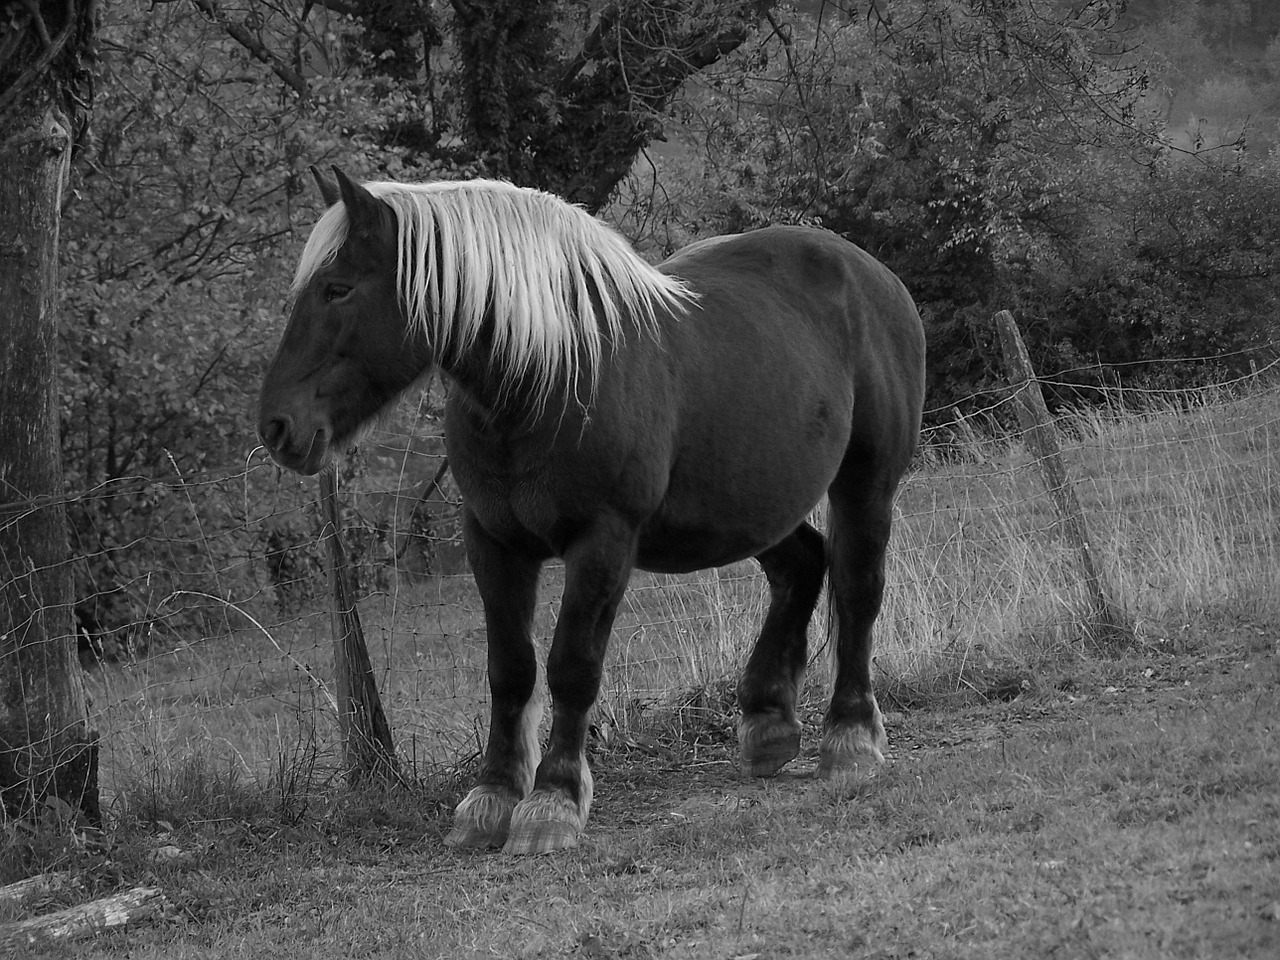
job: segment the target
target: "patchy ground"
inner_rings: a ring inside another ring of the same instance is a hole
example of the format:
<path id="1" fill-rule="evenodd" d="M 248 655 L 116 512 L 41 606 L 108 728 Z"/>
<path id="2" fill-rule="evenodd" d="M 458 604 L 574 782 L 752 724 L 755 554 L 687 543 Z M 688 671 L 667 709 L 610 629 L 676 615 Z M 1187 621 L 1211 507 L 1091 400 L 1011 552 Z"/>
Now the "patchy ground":
<path id="1" fill-rule="evenodd" d="M 52 909 L 72 898 L 139 885 L 162 888 L 170 904 L 161 919 L 71 945 L 19 949 L 17 956 L 126 957 L 583 957 L 590 958 L 949 957 L 1280 957 L 1280 632 L 1275 621 L 1219 615 L 1111 659 L 1061 658 L 1030 673 L 1004 667 L 958 684 L 959 693 L 889 706 L 890 762 L 866 781 L 836 786 L 810 778 L 811 755 L 778 779 L 745 781 L 733 771 L 730 718 L 720 716 L 678 742 L 658 734 L 618 740 L 595 757 L 597 798 L 588 832 L 577 849 L 542 858 L 455 854 L 441 846 L 453 794 L 423 797 L 348 798 L 299 817 L 231 816 L 217 822 L 119 830 L 112 846 L 68 853 L 65 862 L 86 878 L 81 893 L 54 895 L 0 920 Z"/>

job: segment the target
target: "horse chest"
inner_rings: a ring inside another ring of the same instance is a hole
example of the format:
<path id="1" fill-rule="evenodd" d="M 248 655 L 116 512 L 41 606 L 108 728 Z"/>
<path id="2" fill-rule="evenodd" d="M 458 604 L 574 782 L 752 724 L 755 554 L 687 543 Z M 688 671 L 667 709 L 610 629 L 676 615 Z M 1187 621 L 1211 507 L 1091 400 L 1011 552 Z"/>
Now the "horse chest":
<path id="1" fill-rule="evenodd" d="M 467 507 L 490 526 L 509 526 L 533 522 L 544 509 L 539 506 L 544 501 L 547 482 L 545 467 L 511 456 L 477 456 L 475 449 L 458 450 L 450 443 L 449 450 L 451 466 Z"/>
<path id="2" fill-rule="evenodd" d="M 625 518 L 637 528 L 659 507 L 666 482 L 667 470 L 647 457 L 640 463 L 630 445 L 601 444 L 591 430 L 574 431 L 562 426 L 552 434 L 518 439 L 478 438 L 460 431 L 450 436 L 446 424 L 446 440 L 452 468 L 466 507 L 492 537 L 530 552 L 560 556 L 603 515 Z"/>
<path id="3" fill-rule="evenodd" d="M 466 508 L 490 535 L 501 541 L 534 553 L 558 553 L 557 515 L 546 457 L 538 455 L 538 445 L 525 439 L 493 435 L 485 436 L 459 429 L 450 432 L 446 428 L 446 445 L 451 467 Z"/>

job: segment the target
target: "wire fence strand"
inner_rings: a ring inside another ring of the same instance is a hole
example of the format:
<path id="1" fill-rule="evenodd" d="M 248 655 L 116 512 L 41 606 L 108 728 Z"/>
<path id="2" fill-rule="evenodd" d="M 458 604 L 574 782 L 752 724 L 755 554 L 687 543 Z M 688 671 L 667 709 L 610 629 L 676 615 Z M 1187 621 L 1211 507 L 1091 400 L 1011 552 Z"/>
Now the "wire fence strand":
<path id="1" fill-rule="evenodd" d="M 71 519 L 76 590 L 74 629 L 87 673 L 106 795 L 119 796 L 141 777 L 165 776 L 195 757 L 233 765 L 249 776 L 270 777 L 304 744 L 314 744 L 338 766 L 326 579 L 316 490 L 277 470 L 257 451 L 235 470 L 125 477 L 53 500 L 0 504 L 0 525 L 39 509 L 66 509 Z M 1159 638 L 1202 609 L 1273 602 L 1280 545 L 1280 387 L 1273 367 L 1198 391 L 1098 391 L 1109 401 L 1059 414 L 1057 423 L 1071 475 L 1123 611 L 1144 635 Z M 1085 597 L 1035 462 L 1010 422 L 1007 390 L 926 436 L 898 497 L 885 603 L 877 628 L 877 669 L 882 676 L 919 679 L 1077 642 Z M 437 419 L 421 418 L 404 429 L 377 435 L 359 463 L 342 471 L 349 550 L 361 584 L 359 604 L 376 676 L 399 749 L 419 765 L 454 764 L 480 750 L 487 721 L 483 617 L 458 538 L 456 490 L 442 476 Z M 744 563 L 681 578 L 637 572 L 615 628 L 598 714 L 600 730 L 631 730 L 656 709 L 736 675 L 761 621 L 768 589 L 754 564 Z M 545 573 L 535 632 L 544 647 L 558 610 L 562 571 L 553 563 Z M 822 604 L 814 628 L 814 684 L 823 684 Z M 3 579 L 25 574 L 9 565 L 0 570 Z"/>

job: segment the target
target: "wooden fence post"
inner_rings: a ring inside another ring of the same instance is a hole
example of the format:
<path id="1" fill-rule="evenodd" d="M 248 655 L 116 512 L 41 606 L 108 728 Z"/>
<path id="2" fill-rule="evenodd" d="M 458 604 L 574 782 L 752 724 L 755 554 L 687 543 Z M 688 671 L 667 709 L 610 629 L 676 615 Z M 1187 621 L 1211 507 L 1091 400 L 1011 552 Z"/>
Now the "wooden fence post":
<path id="1" fill-rule="evenodd" d="M 1075 553 L 1091 606 L 1088 627 L 1096 642 L 1131 639 L 1132 632 L 1112 602 L 1105 576 L 1094 549 L 1082 508 L 1068 477 L 1054 425 L 1048 413 L 1041 389 L 1013 316 L 1008 310 L 1001 310 L 993 317 L 999 333 L 1008 378 L 1013 389 L 1017 414 L 1026 442 L 1038 464 L 1064 534 Z"/>
<path id="2" fill-rule="evenodd" d="M 343 747 L 343 761 L 348 781 L 354 784 L 374 779 L 392 783 L 401 777 L 388 723 L 377 689 L 355 600 L 354 578 L 341 541 L 341 523 L 337 500 L 336 471 L 326 470 L 320 473 L 319 484 L 325 519 L 322 538 L 327 541 L 331 573 L 331 603 L 339 729 Z"/>

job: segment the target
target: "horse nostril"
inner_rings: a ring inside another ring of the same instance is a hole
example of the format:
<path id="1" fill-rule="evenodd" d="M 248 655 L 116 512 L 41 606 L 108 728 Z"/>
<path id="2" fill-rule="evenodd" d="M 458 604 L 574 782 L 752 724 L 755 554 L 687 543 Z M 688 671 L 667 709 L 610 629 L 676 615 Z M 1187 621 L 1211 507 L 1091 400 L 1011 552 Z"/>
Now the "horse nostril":
<path id="1" fill-rule="evenodd" d="M 277 451 L 282 447 L 290 432 L 291 422 L 290 418 L 283 416 L 270 418 L 263 423 L 260 429 L 260 436 L 269 451 Z"/>

